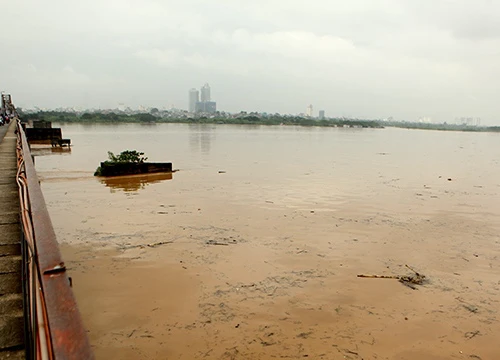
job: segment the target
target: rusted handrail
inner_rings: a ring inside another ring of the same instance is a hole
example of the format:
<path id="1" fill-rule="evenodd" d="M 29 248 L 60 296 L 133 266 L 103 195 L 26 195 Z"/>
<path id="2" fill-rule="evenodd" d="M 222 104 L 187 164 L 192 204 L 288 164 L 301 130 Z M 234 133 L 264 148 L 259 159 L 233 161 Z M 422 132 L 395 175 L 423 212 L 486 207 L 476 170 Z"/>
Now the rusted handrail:
<path id="1" fill-rule="evenodd" d="M 54 231 L 39 183 L 24 130 L 18 120 L 17 126 L 18 146 L 18 173 L 17 180 L 19 185 L 21 208 L 21 219 L 23 234 L 24 267 L 25 311 L 27 330 L 27 354 L 29 358 L 42 359 L 95 359 L 88 338 L 82 322 L 61 255 Z"/>

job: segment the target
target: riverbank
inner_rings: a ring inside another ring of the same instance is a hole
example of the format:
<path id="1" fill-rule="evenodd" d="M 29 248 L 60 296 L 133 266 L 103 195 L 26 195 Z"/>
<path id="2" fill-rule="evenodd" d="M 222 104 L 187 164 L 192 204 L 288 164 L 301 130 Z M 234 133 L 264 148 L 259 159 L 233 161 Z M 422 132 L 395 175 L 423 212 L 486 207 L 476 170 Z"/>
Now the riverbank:
<path id="1" fill-rule="evenodd" d="M 500 132 L 500 126 L 473 126 L 439 123 L 388 122 L 379 120 L 373 120 L 334 118 L 321 120 L 298 116 L 260 116 L 249 114 L 241 114 L 235 117 L 227 116 L 186 116 L 178 117 L 155 115 L 149 113 L 125 114 L 119 114 L 111 112 L 101 113 L 102 112 L 80 114 L 64 112 L 49 111 L 26 114 L 22 116 L 27 120 L 33 119 L 68 124 L 74 123 L 91 124 L 141 123 L 143 124 L 166 123 L 191 124 L 223 124 L 246 125 L 274 125 L 316 127 L 336 127 L 359 128 L 380 128 L 389 127 L 409 129 L 446 131 L 481 132 Z"/>
<path id="2" fill-rule="evenodd" d="M 500 132 L 500 126 L 474 126 L 450 124 L 440 123 L 442 124 L 422 123 L 394 122 L 391 122 L 389 123 L 384 123 L 385 126 L 398 128 L 409 129 L 427 130 L 448 131 L 475 132 Z"/>
<path id="3" fill-rule="evenodd" d="M 26 114 L 22 115 L 25 120 L 42 120 L 61 123 L 82 123 L 86 124 L 99 123 L 170 123 L 197 124 L 226 124 L 249 125 L 278 125 L 301 126 L 338 127 L 381 128 L 383 127 L 379 121 L 373 120 L 351 119 L 348 120 L 339 118 L 320 120 L 299 116 L 264 116 L 248 114 L 241 114 L 237 116 L 226 116 L 214 115 L 206 116 L 200 115 L 194 116 L 186 114 L 178 117 L 172 116 L 153 115 L 149 113 L 125 114 L 119 114 L 111 112 L 103 113 L 98 112 L 94 113 L 86 113 L 78 115 L 73 113 L 49 111 Z"/>

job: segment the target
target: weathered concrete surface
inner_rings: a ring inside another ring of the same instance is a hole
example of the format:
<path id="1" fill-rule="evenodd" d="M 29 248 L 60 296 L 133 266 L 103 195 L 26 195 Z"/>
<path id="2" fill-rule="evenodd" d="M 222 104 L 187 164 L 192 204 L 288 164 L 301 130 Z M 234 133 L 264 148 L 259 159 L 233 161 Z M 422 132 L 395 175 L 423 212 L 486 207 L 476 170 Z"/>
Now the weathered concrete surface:
<path id="1" fill-rule="evenodd" d="M 25 359 L 25 353 L 23 349 L 18 349 L 20 350 L 8 350 L 0 352 L 0 360 L 16 360 Z"/>
<path id="2" fill-rule="evenodd" d="M 21 251 L 20 244 L 16 243 L 12 244 L 10 244 L 0 245 L 0 254 L 2 254 L 2 256 L 11 255 L 20 255 L 21 253 Z M 1 232 L 1 227 L 0 230 Z"/>
<path id="3" fill-rule="evenodd" d="M 0 127 L 0 257 L 0 359 L 24 359 L 23 310 L 22 296 L 20 235 L 19 212 L 19 198 L 16 180 L 17 165 L 16 156 L 16 145 L 15 122 L 11 122 L 8 126 Z"/>
<path id="4" fill-rule="evenodd" d="M 40 141 L 50 141 L 54 139 L 62 139 L 62 133 L 61 128 L 26 128 L 26 136 L 28 141 L 34 143 Z"/>
<path id="5" fill-rule="evenodd" d="M 20 273 L 6 273 L 4 274 L 0 274 L 0 297 L 11 294 L 22 293 L 22 286 L 20 277 Z M 1 338 L 0 343 L 1 345 Z"/>
<path id="6" fill-rule="evenodd" d="M 6 245 L 9 244 L 19 244 L 20 231 L 19 228 L 19 223 L 14 223 L 10 224 L 6 224 L 0 225 L 0 246 Z"/>
<path id="7" fill-rule="evenodd" d="M 172 172 L 172 163 L 118 163 L 110 164 L 105 162 L 101 162 L 101 172 L 100 176 L 120 176 L 124 175 L 147 174 L 163 172 Z"/>
<path id="8" fill-rule="evenodd" d="M 0 337 L 2 344 L 3 348 L 8 348 L 17 347 L 23 344 L 23 339 L 24 335 L 23 328 L 23 313 L 22 308 L 18 311 L 11 311 L 8 315 L 0 316 Z"/>
<path id="9" fill-rule="evenodd" d="M 0 317 L 21 311 L 22 311 L 23 305 L 22 300 L 23 302 L 22 295 L 23 294 L 6 294 L 8 295 L 1 296 L 0 299 Z"/>
<path id="10" fill-rule="evenodd" d="M 13 273 L 17 273 L 21 267 L 21 260 L 22 260 L 20 255 L 8 255 L 6 256 L 2 256 L 3 259 L 4 257 L 4 261 L 0 261 L 0 274 Z"/>
<path id="11" fill-rule="evenodd" d="M 2 212 L 1 215 L 2 216 L 0 219 L 0 225 L 19 224 L 19 214 L 14 212 L 9 212 Z M 15 202 L 12 206 L 16 206 Z"/>

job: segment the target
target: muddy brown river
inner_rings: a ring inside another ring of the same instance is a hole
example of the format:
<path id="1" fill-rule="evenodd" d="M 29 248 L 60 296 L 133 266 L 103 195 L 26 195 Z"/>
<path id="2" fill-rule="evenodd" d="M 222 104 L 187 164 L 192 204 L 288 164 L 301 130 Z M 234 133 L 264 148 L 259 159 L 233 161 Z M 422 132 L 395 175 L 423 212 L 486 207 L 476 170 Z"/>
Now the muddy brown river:
<path id="1" fill-rule="evenodd" d="M 48 207 L 73 283 L 73 288 L 96 355 L 99 359 L 377 359 L 409 360 L 454 359 L 483 360 L 500 358 L 500 257 L 500 138 L 498 134 L 385 129 L 336 129 L 289 127 L 161 124 L 86 125 L 62 124 L 64 138 L 72 138 L 72 151 L 35 148 L 36 165 Z M 127 149 L 144 151 L 151 161 L 172 161 L 176 173 L 99 180 L 92 174 L 109 150 L 117 153 Z M 393 279 L 356 277 L 362 275 L 412 276 L 406 265 L 425 275 L 428 281 L 414 290 Z"/>

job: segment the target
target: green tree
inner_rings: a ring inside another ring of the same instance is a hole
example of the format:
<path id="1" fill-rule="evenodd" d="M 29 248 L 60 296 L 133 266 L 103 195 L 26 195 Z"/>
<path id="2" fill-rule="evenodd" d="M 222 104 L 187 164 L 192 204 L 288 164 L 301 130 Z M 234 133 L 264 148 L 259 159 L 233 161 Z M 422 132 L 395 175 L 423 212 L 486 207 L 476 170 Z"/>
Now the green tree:
<path id="1" fill-rule="evenodd" d="M 140 113 L 142 114 L 137 114 L 136 117 L 139 121 L 144 122 L 152 122 L 156 120 L 156 118 L 155 116 L 148 113 Z"/>
<path id="2" fill-rule="evenodd" d="M 147 157 L 143 157 L 144 153 L 143 152 L 139 152 L 135 150 L 126 150 L 122 152 L 117 156 L 112 152 L 108 150 L 108 157 L 110 162 L 117 163 L 115 162 L 124 163 L 142 163 L 147 160 Z"/>

